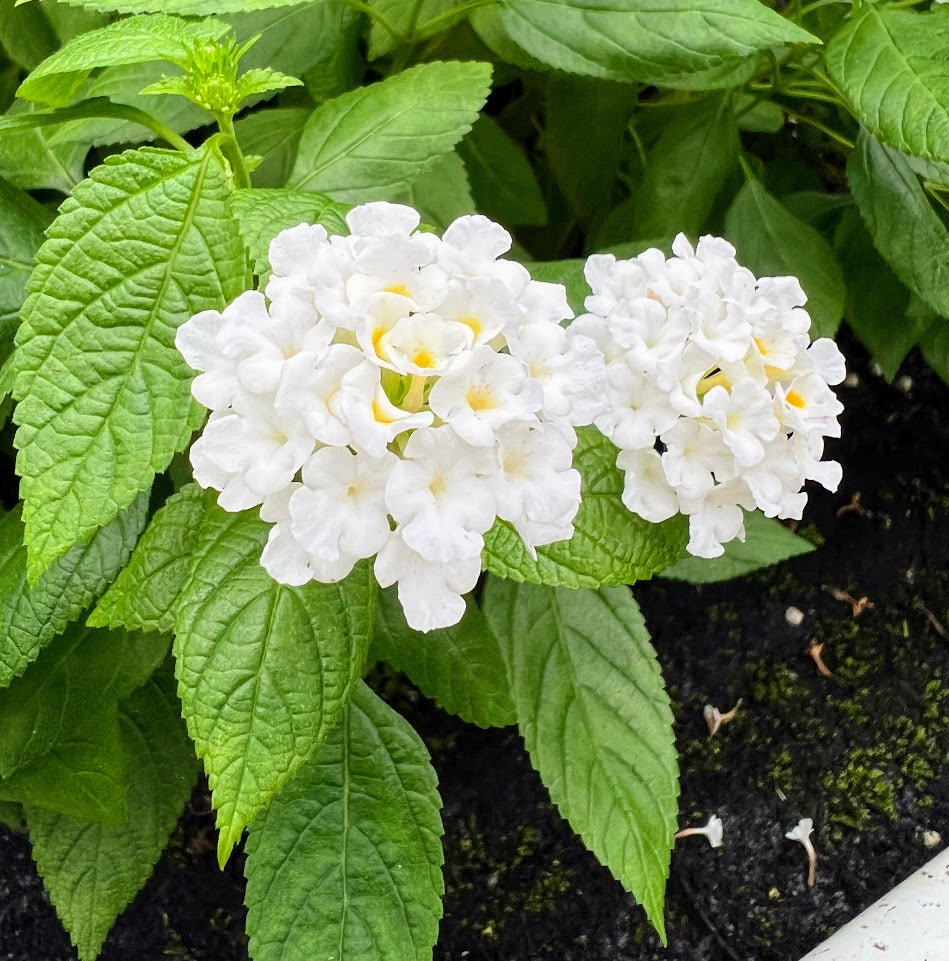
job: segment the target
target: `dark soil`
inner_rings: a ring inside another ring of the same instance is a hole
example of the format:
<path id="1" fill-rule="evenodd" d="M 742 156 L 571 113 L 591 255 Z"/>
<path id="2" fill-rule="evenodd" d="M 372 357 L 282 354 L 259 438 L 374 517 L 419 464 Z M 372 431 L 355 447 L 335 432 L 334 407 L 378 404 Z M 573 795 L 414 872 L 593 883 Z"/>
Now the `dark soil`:
<path id="1" fill-rule="evenodd" d="M 437 961 L 793 961 L 931 857 L 949 838 L 949 393 L 914 355 L 903 368 L 912 383 L 889 387 L 870 373 L 861 348 L 842 343 L 860 384 L 843 388 L 843 440 L 829 452 L 845 465 L 839 494 L 813 493 L 800 531 L 822 546 L 814 553 L 738 582 L 700 588 L 664 580 L 635 586 L 673 697 L 682 770 L 681 825 L 699 825 L 715 812 L 725 821 L 725 845 L 713 851 L 702 838 L 682 839 L 673 854 L 667 911 L 669 948 L 662 949 L 640 910 L 560 820 L 513 730 L 480 732 L 442 714 L 403 683 L 390 683 L 388 694 L 423 735 L 433 754 L 444 800 L 447 898 Z M 152 879 L 117 923 L 102 954 L 103 961 L 177 959 L 229 961 L 244 959 L 241 859 L 236 856 L 222 875 L 215 866 L 213 821 L 200 788 Z M 0 839 L 0 957 L 27 961 L 70 961 L 75 957 L 37 878 L 25 837 L 6 831 Z M 813 817 L 819 858 L 816 887 L 807 889 L 805 852 L 783 836 L 803 816 Z M 710 739 L 702 714 L 706 702 L 728 710 L 742 698 L 737 718 Z M 857 617 L 827 590 L 834 587 L 873 603 Z M 833 677 L 822 676 L 804 650 L 814 638 Z M 790 626 L 784 614 L 792 604 L 805 614 L 799 627 Z M 927 848 L 926 832 L 939 832 L 944 840 Z M 861 510 L 846 509 L 858 491 Z"/>

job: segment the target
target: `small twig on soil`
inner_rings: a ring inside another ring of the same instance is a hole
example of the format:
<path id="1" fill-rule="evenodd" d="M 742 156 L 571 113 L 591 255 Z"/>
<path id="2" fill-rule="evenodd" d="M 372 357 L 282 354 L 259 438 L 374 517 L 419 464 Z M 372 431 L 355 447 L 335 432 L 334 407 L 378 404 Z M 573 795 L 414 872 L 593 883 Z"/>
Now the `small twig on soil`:
<path id="1" fill-rule="evenodd" d="M 849 513 L 855 513 L 862 517 L 872 517 L 872 514 L 861 503 L 862 494 L 858 491 L 853 494 L 850 502 L 837 510 L 835 516 L 839 518 Z"/>
<path id="2" fill-rule="evenodd" d="M 867 596 L 857 599 L 842 589 L 826 585 L 824 585 L 823 590 L 836 600 L 851 604 L 852 614 L 854 618 L 858 617 L 867 610 L 873 609 L 875 605 L 871 602 Z"/>
<path id="3" fill-rule="evenodd" d="M 742 702 L 741 697 L 730 711 L 724 713 L 720 712 L 718 708 L 710 704 L 706 704 L 703 711 L 703 715 L 708 727 L 710 737 L 714 736 L 722 725 L 727 723 L 734 719 Z"/>
<path id="4" fill-rule="evenodd" d="M 825 645 L 812 639 L 803 652 L 813 659 L 819 674 L 824 677 L 833 678 L 834 676 L 833 672 L 827 667 L 822 658 L 822 651 Z"/>
<path id="5" fill-rule="evenodd" d="M 914 603 L 917 608 L 922 611 L 933 628 L 939 635 L 945 639 L 949 639 L 949 632 L 932 611 L 928 609 L 921 599 L 916 598 Z"/>

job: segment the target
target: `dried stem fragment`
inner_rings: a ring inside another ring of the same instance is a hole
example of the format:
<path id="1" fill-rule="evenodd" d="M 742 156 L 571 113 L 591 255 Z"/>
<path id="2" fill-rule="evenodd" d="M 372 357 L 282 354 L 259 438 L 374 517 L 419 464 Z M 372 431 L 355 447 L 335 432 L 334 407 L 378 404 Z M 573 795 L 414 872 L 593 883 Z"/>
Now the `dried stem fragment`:
<path id="1" fill-rule="evenodd" d="M 834 677 L 833 672 L 827 667 L 822 658 L 822 651 L 825 645 L 813 639 L 812 638 L 804 652 L 813 659 L 819 674 L 824 677 L 830 678 Z"/>
<path id="2" fill-rule="evenodd" d="M 714 736 L 722 725 L 727 723 L 734 719 L 742 702 L 741 697 L 730 711 L 724 713 L 720 712 L 718 708 L 710 704 L 706 704 L 703 711 L 703 715 L 708 727 L 710 736 Z"/>
<path id="3" fill-rule="evenodd" d="M 836 600 L 848 603 L 851 607 L 853 618 L 858 617 L 867 610 L 871 609 L 875 606 L 866 595 L 858 599 L 842 589 L 830 586 L 824 586 L 824 590 Z"/>
<path id="4" fill-rule="evenodd" d="M 858 491 L 853 494 L 850 502 L 844 505 L 836 511 L 836 517 L 839 518 L 849 513 L 855 513 L 862 517 L 871 517 L 870 513 L 861 503 L 862 494 Z"/>

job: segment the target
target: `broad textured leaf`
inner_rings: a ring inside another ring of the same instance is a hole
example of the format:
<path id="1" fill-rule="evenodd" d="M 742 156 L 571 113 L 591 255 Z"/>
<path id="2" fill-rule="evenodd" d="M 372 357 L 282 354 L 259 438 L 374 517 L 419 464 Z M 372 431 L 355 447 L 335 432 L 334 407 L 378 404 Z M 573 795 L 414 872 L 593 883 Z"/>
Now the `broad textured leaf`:
<path id="1" fill-rule="evenodd" d="M 687 0 L 675 4 L 664 0 L 502 0 L 497 4 L 477 9 L 471 19 L 477 30 L 496 24 L 532 58 L 558 70 L 622 81 L 646 79 L 658 82 L 687 73 L 712 70 L 780 45 L 818 42 L 816 38 L 755 0 Z"/>
<path id="2" fill-rule="evenodd" d="M 49 212 L 28 195 L 0 180 L 0 360 L 5 360 L 13 346 L 13 337 L 19 322 L 19 311 L 25 297 L 27 281 L 34 265 L 36 253 L 43 241 L 45 229 L 51 220 Z"/>
<path id="3" fill-rule="evenodd" d="M 847 282 L 845 318 L 857 337 L 880 364 L 885 377 L 892 381 L 904 359 L 924 331 L 926 324 L 917 325 L 907 313 L 911 295 L 878 254 L 868 231 L 856 209 L 849 209 L 844 213 L 835 235 L 835 245 Z"/>
<path id="4" fill-rule="evenodd" d="M 875 136 L 899 150 L 931 160 L 949 162 L 949 56 L 946 49 L 949 32 L 949 11 L 937 8 L 928 13 L 895 9 L 891 6 L 866 3 L 861 6 L 831 40 L 825 54 L 827 68 L 847 100 L 851 110 Z"/>
<path id="5" fill-rule="evenodd" d="M 674 235 L 681 231 L 694 239 L 704 227 L 711 209 L 727 178 L 737 165 L 739 145 L 738 128 L 727 97 L 715 97 L 673 114 L 648 156 L 643 178 L 637 189 L 630 237 Z"/>
<path id="6" fill-rule="evenodd" d="M 594 428 L 580 428 L 578 444 L 574 452 L 574 465 L 582 475 L 581 506 L 574 523 L 575 533 L 571 539 L 537 549 L 537 559 L 531 558 L 519 536 L 509 525 L 500 521 L 487 533 L 482 557 L 485 570 L 514 581 L 574 588 L 626 584 L 650 577 L 679 559 L 687 541 L 685 518 L 680 516 L 659 524 L 651 524 L 626 509 L 621 500 L 624 483 L 624 475 L 615 465 L 618 450 Z"/>
<path id="7" fill-rule="evenodd" d="M 682 580 L 697 584 L 723 581 L 737 578 L 796 556 L 814 551 L 812 544 L 791 532 L 777 520 L 767 518 L 756 511 L 745 515 L 746 541 L 733 540 L 725 544 L 725 552 L 722 556 L 710 559 L 690 556 L 661 572 L 660 576 Z"/>
<path id="8" fill-rule="evenodd" d="M 0 6 L 0 42 L 10 58 L 19 65 L 29 70 L 35 67 L 64 43 L 81 33 L 103 26 L 107 21 L 107 17 L 100 13 L 68 7 L 60 3 L 17 3 L 13 0 L 4 0 Z"/>
<path id="9" fill-rule="evenodd" d="M 183 16 L 190 15 L 210 15 L 246 12 L 297 5 L 301 0 L 61 0 L 69 5 L 80 6 L 88 9 L 124 13 L 148 13 L 161 12 Z"/>
<path id="10" fill-rule="evenodd" d="M 559 809 L 595 855 L 636 898 L 665 942 L 663 902 L 677 812 L 678 774 L 671 708 L 657 661 L 639 609 L 626 588 L 578 592 L 525 586 L 488 578 L 483 606 L 507 659 L 518 722 L 533 764 Z"/>
<path id="11" fill-rule="evenodd" d="M 78 91 L 73 101 L 105 97 L 113 102 L 132 106 L 149 113 L 180 134 L 209 123 L 208 113 L 183 97 L 157 97 L 140 93 L 147 87 L 157 82 L 169 72 L 168 64 L 151 62 L 109 67 L 97 72 L 95 76 L 88 79 Z M 73 142 L 95 145 L 124 144 L 155 140 L 157 135 L 153 130 L 135 122 L 111 118 L 90 118 L 60 123 L 49 129 L 50 143 L 55 146 Z"/>
<path id="12" fill-rule="evenodd" d="M 406 189 L 427 166 L 447 154 L 470 129 L 490 90 L 491 67 L 483 62 L 437 62 L 422 64 L 380 82 L 346 93 L 318 107 L 305 127 L 295 165 L 289 181 L 291 187 L 325 193 L 337 200 L 355 203 L 389 198 Z"/>
<path id="13" fill-rule="evenodd" d="M 88 822 L 116 825 L 122 823 L 127 816 L 125 781 L 126 764 L 121 742 L 117 709 L 114 702 L 107 705 L 90 705 L 59 737 L 50 750 L 33 762 L 20 768 L 8 777 L 0 780 L 0 799 L 17 802 L 31 808 L 40 808 Z"/>
<path id="14" fill-rule="evenodd" d="M 238 141 L 245 156 L 257 156 L 262 158 L 261 163 L 252 171 L 251 178 L 254 185 L 259 188 L 279 188 L 286 182 L 295 161 L 300 140 L 304 126 L 311 113 L 309 109 L 292 107 L 261 110 L 238 121 L 235 125 Z"/>
<path id="15" fill-rule="evenodd" d="M 738 260 L 760 277 L 793 275 L 798 278 L 808 298 L 806 308 L 812 319 L 811 337 L 833 337 L 843 314 L 845 287 L 842 271 L 832 248 L 822 234 L 792 214 L 755 179 L 749 176 L 727 212 L 725 223 L 725 235 L 736 247 Z"/>
<path id="16" fill-rule="evenodd" d="M 483 114 L 475 124 L 470 133 L 458 146 L 458 152 L 464 162 L 478 209 L 486 215 L 508 226 L 529 225 L 544 225 L 547 220 L 546 206 L 535 174 L 522 147 L 516 142 L 489 116 Z"/>
<path id="17" fill-rule="evenodd" d="M 463 162 L 456 151 L 445 156 L 424 170 L 410 187 L 403 198 L 395 198 L 400 202 L 408 203 L 420 212 L 423 223 L 443 230 L 458 216 L 475 213 L 477 208 L 472 196 L 469 179 Z"/>
<path id="18" fill-rule="evenodd" d="M 270 528 L 251 512 L 228 514 L 209 501 L 206 516 L 193 549 L 193 562 L 174 610 L 176 671 L 184 715 L 209 779 L 220 833 L 218 852 L 222 864 L 248 823 L 272 800 L 331 729 L 361 673 L 370 637 L 375 602 L 371 569 L 362 563 L 340 584 L 311 583 L 299 589 L 277 584 L 263 568 L 259 559 Z"/>
<path id="19" fill-rule="evenodd" d="M 107 526 L 98 530 L 88 542 L 75 545 L 48 568 L 32 588 L 26 582 L 26 552 L 22 542 L 23 529 L 18 508 L 0 519 L 0 687 L 6 686 L 32 663 L 46 644 L 80 614 L 103 590 L 123 567 L 146 521 L 148 498 L 142 493 Z"/>
<path id="20" fill-rule="evenodd" d="M 635 102 L 632 89 L 625 85 L 554 74 L 548 79 L 544 149 L 557 182 L 570 204 L 571 212 L 583 226 L 602 217 L 608 207 L 624 147 L 625 128 Z M 596 157 L 596 174 L 591 171 L 591 157 Z"/>
<path id="21" fill-rule="evenodd" d="M 187 801 L 198 770 L 171 682 L 158 676 L 134 693 L 122 706 L 120 717 L 121 734 L 126 763 L 127 819 L 116 826 L 92 824 L 35 807 L 26 809 L 33 856 L 56 911 L 83 961 L 94 961 L 113 923 L 149 877 Z"/>
<path id="22" fill-rule="evenodd" d="M 185 583 L 192 561 L 193 552 L 201 534 L 202 525 L 207 518 L 206 503 L 209 497 L 196 484 L 190 484 L 171 497 L 155 515 L 134 550 L 128 563 L 99 601 L 86 623 L 92 627 L 106 627 L 174 633 L 174 604 Z"/>
<path id="23" fill-rule="evenodd" d="M 241 71 L 269 67 L 298 78 L 332 52 L 341 37 L 341 24 L 347 21 L 340 17 L 340 8 L 347 6 L 343 0 L 322 0 L 302 3 L 296 0 L 294 5 L 275 5 L 257 12 L 237 13 L 227 16 L 227 21 L 233 26 L 236 39 L 241 43 L 255 36 L 260 37 L 241 60 Z"/>
<path id="24" fill-rule="evenodd" d="M 250 951 L 255 961 L 290 961 L 378 959 L 388 961 L 430 961 L 437 934 L 443 894 L 440 805 L 435 775 L 425 746 L 410 725 L 360 682 L 333 733 L 249 830 L 245 871 Z"/>
<path id="25" fill-rule="evenodd" d="M 187 442 L 202 413 L 190 398 L 191 371 L 173 345 L 177 326 L 201 309 L 220 308 L 246 285 L 244 252 L 225 203 L 230 189 L 230 176 L 215 141 L 189 154 L 147 148 L 114 156 L 98 167 L 63 206 L 39 252 L 17 339 L 17 443 L 31 582 L 74 543 L 87 538 L 133 499 Z"/>
<path id="26" fill-rule="evenodd" d="M 49 189 L 69 194 L 83 178 L 84 162 L 90 145 L 79 140 L 68 142 L 57 142 L 54 127 L 38 127 L 20 132 L 4 131 L 0 136 L 0 175 L 14 185 L 23 189 Z M 6 115 L 11 117 L 35 111 L 34 105 L 19 101 L 12 104 Z"/>
<path id="27" fill-rule="evenodd" d="M 321 5 L 327 19 L 322 34 L 330 39 L 332 43 L 320 45 L 320 55 L 317 61 L 302 77 L 314 104 L 320 104 L 358 85 L 363 75 L 365 67 L 362 51 L 363 15 L 344 0 L 336 0 Z"/>
<path id="28" fill-rule="evenodd" d="M 505 667 L 500 648 L 481 609 L 473 599 L 466 598 L 467 610 L 462 620 L 455 626 L 422 634 L 412 630 L 406 622 L 395 588 L 379 592 L 373 646 L 374 652 L 403 673 L 428 697 L 445 710 L 481 727 L 498 727 L 513 724 L 516 720 Z"/>
<path id="29" fill-rule="evenodd" d="M 168 652 L 167 639 L 154 635 L 89 630 L 73 625 L 49 645 L 25 674 L 0 691 L 0 777 L 7 778 L 41 758 L 70 736 L 93 711 L 110 707 L 144 683 Z"/>
<path id="30" fill-rule="evenodd" d="M 344 218 L 351 207 L 319 194 L 283 189 L 252 188 L 239 190 L 233 194 L 229 204 L 244 243 L 248 249 L 255 273 L 264 280 L 270 273 L 269 262 L 267 258 L 270 242 L 279 232 L 303 223 L 320 224 L 331 234 L 349 234 L 349 229 Z"/>
<path id="31" fill-rule="evenodd" d="M 929 202 L 905 156 L 880 143 L 862 130 L 856 146 L 848 159 L 847 174 L 853 196 L 879 253 L 900 279 L 939 315 L 949 318 L 949 230 Z"/>
<path id="32" fill-rule="evenodd" d="M 96 68 L 158 60 L 186 62 L 192 48 L 196 43 L 216 40 L 228 30 L 227 24 L 215 20 L 187 21 L 162 14 L 152 14 L 117 21 L 104 27 L 77 36 L 37 66 L 23 82 L 17 92 L 18 97 L 54 106 L 66 106 L 92 70 Z"/>

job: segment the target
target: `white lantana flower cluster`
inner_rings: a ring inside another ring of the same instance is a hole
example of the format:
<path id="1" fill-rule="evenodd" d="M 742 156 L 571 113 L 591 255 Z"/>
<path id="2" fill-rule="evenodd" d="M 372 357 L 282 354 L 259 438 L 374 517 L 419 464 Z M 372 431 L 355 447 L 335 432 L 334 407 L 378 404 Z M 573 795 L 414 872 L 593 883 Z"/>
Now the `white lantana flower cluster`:
<path id="1" fill-rule="evenodd" d="M 261 562 L 276 580 L 291 585 L 342 580 L 361 559 L 375 557 L 374 574 L 382 587 L 395 583 L 409 624 L 422 632 L 459 622 L 465 608 L 462 596 L 477 584 L 484 535 L 499 517 L 513 525 L 529 549 L 571 537 L 580 499 L 580 474 L 571 466 L 577 426 L 590 424 L 603 410 L 605 371 L 602 357 L 592 340 L 559 324 L 572 315 L 562 286 L 533 281 L 524 266 L 502 259 L 512 240 L 500 226 L 479 215 L 459 218 L 441 236 L 418 232 L 419 214 L 407 206 L 370 202 L 347 215 L 350 236 L 328 236 L 323 227 L 304 224 L 278 234 L 268 250 L 272 273 L 264 292 L 246 291 L 222 311 L 199 312 L 178 330 L 176 345 L 197 375 L 192 395 L 213 412 L 190 454 L 197 483 L 221 491 L 217 502 L 229 512 L 260 506 L 260 517 L 273 525 Z"/>
<path id="2" fill-rule="evenodd" d="M 801 489 L 809 478 L 835 491 L 842 475 L 839 463 L 821 460 L 825 437 L 839 437 L 838 415 L 843 409 L 829 385 L 840 383 L 845 373 L 843 357 L 831 339 L 809 340 L 810 317 L 803 307 L 807 298 L 795 277 L 757 278 L 735 261 L 735 249 L 723 239 L 705 235 L 694 249 L 680 233 L 668 260 L 659 249 L 649 249 L 634 259 L 619 261 L 611 255 L 591 255 L 584 271 L 593 293 L 585 302 L 588 313 L 576 319 L 571 328 L 594 339 L 607 361 L 609 410 L 596 419 L 596 426 L 620 448 L 617 464 L 625 473 L 624 503 L 633 512 L 655 523 L 681 513 L 689 516 L 689 553 L 704 557 L 719 556 L 726 541 L 744 537 L 743 510 L 761 509 L 767 517 L 800 518 L 807 498 Z"/>

